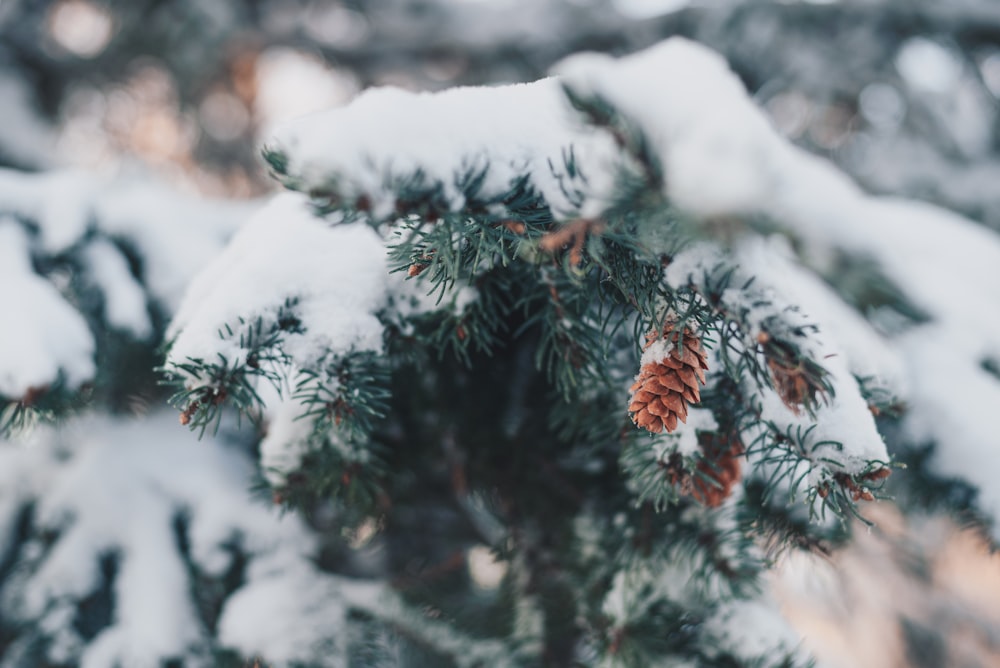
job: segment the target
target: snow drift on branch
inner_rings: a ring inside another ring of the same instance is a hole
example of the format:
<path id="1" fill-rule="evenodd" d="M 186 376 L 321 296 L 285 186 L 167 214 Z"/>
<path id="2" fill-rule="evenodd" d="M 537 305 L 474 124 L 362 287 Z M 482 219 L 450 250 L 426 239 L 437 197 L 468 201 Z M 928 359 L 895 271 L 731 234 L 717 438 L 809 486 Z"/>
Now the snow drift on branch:
<path id="1" fill-rule="evenodd" d="M 0 333 L 0 398 L 19 400 L 32 392 L 58 383 L 71 392 L 94 377 L 95 328 L 116 330 L 135 340 L 148 341 L 155 335 L 150 309 L 173 312 L 188 281 L 224 244 L 247 209 L 247 204 L 213 202 L 182 195 L 140 179 L 105 180 L 74 172 L 30 174 L 0 169 L 0 253 L 5 324 Z M 82 287 L 100 294 L 101 313 L 87 313 L 75 291 Z"/>
<path id="2" fill-rule="evenodd" d="M 359 223 L 329 227 L 312 214 L 304 197 L 291 193 L 280 195 L 253 217 L 236 236 L 230 245 L 193 281 L 167 333 L 172 342 L 167 365 L 183 365 L 190 359 L 223 360 L 234 366 L 247 362 L 249 332 L 260 320 L 270 325 L 281 320 L 283 307 L 296 322 L 285 329 L 281 350 L 298 369 L 313 367 L 325 354 L 344 354 L 350 351 L 380 351 L 382 327 L 375 315 L 385 300 L 387 280 L 386 255 L 381 239 L 371 228 Z M 201 382 L 192 378 L 190 385 Z"/>
<path id="3" fill-rule="evenodd" d="M 557 80 L 547 79 L 528 84 L 494 87 L 457 88 L 437 93 L 412 93 L 392 88 L 369 89 L 346 107 L 307 116 L 279 128 L 267 148 L 287 157 L 288 184 L 321 197 L 328 195 L 350 203 L 365 199 L 379 219 L 392 214 L 400 185 L 419 174 L 424 188 L 440 187 L 451 210 L 459 210 L 466 204 L 461 182 L 486 170 L 476 198 L 487 201 L 509 191 L 514 180 L 524 176 L 552 207 L 566 217 L 582 209 L 577 190 L 585 183 L 589 193 L 609 194 L 615 169 L 613 145 L 609 137 L 587 128 L 571 108 Z M 579 179 L 568 163 L 584 168 Z"/>

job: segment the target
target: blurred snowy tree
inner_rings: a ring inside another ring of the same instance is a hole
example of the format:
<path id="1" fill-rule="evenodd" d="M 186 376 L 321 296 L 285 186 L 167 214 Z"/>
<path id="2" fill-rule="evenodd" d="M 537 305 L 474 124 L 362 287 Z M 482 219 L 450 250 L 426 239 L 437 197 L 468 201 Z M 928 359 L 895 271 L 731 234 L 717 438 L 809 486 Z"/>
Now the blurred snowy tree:
<path id="1" fill-rule="evenodd" d="M 150 121 L 148 132 L 180 135 L 170 160 L 194 161 L 219 173 L 237 169 L 255 175 L 255 138 L 273 116 L 259 96 L 289 98 L 310 89 L 338 88 L 322 105 L 372 85 L 397 84 L 428 91 L 449 85 L 528 81 L 542 77 L 558 59 L 582 50 L 627 54 L 675 34 L 692 38 L 722 53 L 786 136 L 832 159 L 870 189 L 939 203 L 1000 228 L 1000 203 L 992 187 L 998 172 L 996 103 L 1000 92 L 1000 8 L 991 0 L 844 0 L 837 2 L 650 0 L 503 0 L 480 2 L 467 0 L 313 1 L 224 0 L 179 2 L 72 0 L 32 2 L 9 0 L 0 7 L 0 87 L 5 123 L 0 126 L 0 159 L 19 167 L 51 164 L 53 133 L 42 120 L 84 115 L 114 134 L 135 129 L 135 119 L 115 109 L 122 96 L 142 97 L 135 84 L 152 77 L 171 91 L 161 105 L 177 109 L 176 118 Z M 309 68 L 314 57 L 329 64 L 330 81 L 300 80 L 290 62 Z M 274 91 L 267 81 L 301 81 Z M 134 139 L 123 139 L 119 148 L 136 151 Z M 88 95 L 93 90 L 119 96 Z"/>

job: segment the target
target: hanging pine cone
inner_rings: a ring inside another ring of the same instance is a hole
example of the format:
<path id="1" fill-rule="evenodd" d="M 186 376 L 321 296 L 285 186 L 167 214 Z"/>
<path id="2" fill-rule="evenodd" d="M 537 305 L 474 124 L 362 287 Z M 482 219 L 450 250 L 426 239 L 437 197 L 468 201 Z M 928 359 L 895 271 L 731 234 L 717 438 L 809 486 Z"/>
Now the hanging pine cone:
<path id="1" fill-rule="evenodd" d="M 686 422 L 689 404 L 697 404 L 700 400 L 699 382 L 705 384 L 704 371 L 708 368 L 707 356 L 700 339 L 689 329 L 685 328 L 682 333 L 675 332 L 672 324 L 668 324 L 661 335 L 650 335 L 644 350 L 640 372 L 631 388 L 632 395 L 628 409 L 635 424 L 654 433 L 675 431 L 678 421 Z"/>

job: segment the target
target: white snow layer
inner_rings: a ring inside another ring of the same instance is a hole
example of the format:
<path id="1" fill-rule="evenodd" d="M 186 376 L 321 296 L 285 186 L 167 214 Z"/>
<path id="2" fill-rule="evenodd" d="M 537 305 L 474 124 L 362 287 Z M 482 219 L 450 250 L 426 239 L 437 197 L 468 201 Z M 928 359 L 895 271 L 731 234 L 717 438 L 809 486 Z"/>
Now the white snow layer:
<path id="1" fill-rule="evenodd" d="M 716 647 L 720 652 L 727 652 L 750 663 L 764 659 L 773 660 L 786 655 L 794 656 L 797 661 L 804 661 L 806 654 L 801 648 L 801 638 L 781 614 L 777 603 L 769 592 L 750 600 L 737 600 L 721 605 L 706 625 L 706 632 L 716 638 Z"/>
<path id="2" fill-rule="evenodd" d="M 287 171 L 310 190 L 329 191 L 348 201 L 367 196 L 378 219 L 388 217 L 395 208 L 394 182 L 411 178 L 416 171 L 421 170 L 428 185 L 440 184 L 450 208 L 459 209 L 466 203 L 457 182 L 464 176 L 487 169 L 479 196 L 485 199 L 509 191 L 514 180 L 525 175 L 558 214 L 598 213 L 581 207 L 568 192 L 585 186 L 590 193 L 609 194 L 615 174 L 616 155 L 611 137 L 587 127 L 570 106 L 557 79 L 545 79 L 533 83 L 504 86 L 456 88 L 437 93 L 413 93 L 393 88 L 367 89 L 348 106 L 300 118 L 278 128 L 268 148 L 282 152 L 289 159 Z M 572 155 L 583 168 L 585 184 L 570 177 L 565 162 Z"/>
<path id="3" fill-rule="evenodd" d="M 286 332 L 281 347 L 297 368 L 311 368 L 327 353 L 341 354 L 352 351 L 379 351 L 382 345 L 382 326 L 375 314 L 386 300 L 387 272 L 386 251 L 379 236 L 367 224 L 355 223 L 330 226 L 312 214 L 306 197 L 289 192 L 275 197 L 242 228 L 222 253 L 192 282 L 167 334 L 173 339 L 167 364 L 184 364 L 188 359 L 226 360 L 229 365 L 243 364 L 249 351 L 239 339 L 259 318 L 270 325 L 288 300 L 295 300 L 291 310 L 301 323 L 299 330 Z M 194 388 L 199 382 L 190 378 Z M 234 336 L 224 335 L 230 329 Z"/>
<path id="4" fill-rule="evenodd" d="M 259 446 L 259 459 L 262 472 L 272 486 L 281 486 L 285 481 L 286 475 L 298 468 L 304 455 L 308 453 L 310 437 L 314 428 L 314 423 L 307 419 L 302 419 L 308 410 L 307 406 L 291 398 L 283 399 L 271 388 L 263 388 L 270 396 L 264 398 L 268 411 L 267 431 Z"/>
<path id="5" fill-rule="evenodd" d="M 718 430 L 718 424 L 712 412 L 706 409 L 690 407 L 686 423 L 679 423 L 675 431 L 654 436 L 652 445 L 659 461 L 666 462 L 673 453 L 677 453 L 683 456 L 693 456 L 702 452 L 698 437 L 698 432 L 714 432 Z"/>
<path id="6" fill-rule="evenodd" d="M 72 390 L 91 378 L 95 371 L 93 356 L 95 345 L 86 321 L 60 294 L 56 288 L 33 271 L 30 258 L 30 241 L 24 227 L 8 216 L 0 215 L 0 301 L 4 314 L 4 323 L 0 328 L 0 396 L 20 399 L 32 389 L 38 390 L 49 386 L 62 376 L 65 386 Z"/>
<path id="7" fill-rule="evenodd" d="M 84 234 L 90 222 L 92 203 L 98 185 L 93 178 L 78 172 L 58 171 L 42 174 L 30 174 L 0 168 L 0 211 L 16 214 L 38 224 L 42 247 L 46 252 L 57 253 L 66 250 Z"/>
<path id="8" fill-rule="evenodd" d="M 240 202 L 206 199 L 184 195 L 147 180 L 114 181 L 98 194 L 93 203 L 93 215 L 97 228 L 108 236 L 122 239 L 135 246 L 143 258 L 143 281 L 151 296 L 169 313 L 175 312 L 191 279 L 218 254 L 249 214 L 259 206 L 259 201 Z"/>
<path id="9" fill-rule="evenodd" d="M 93 417 L 74 421 L 59 430 L 41 426 L 23 443 L 0 443 L 0 552 L 6 547 L 16 515 L 26 502 L 37 500 L 36 522 L 57 538 L 47 552 L 39 542 L 28 545 L 23 552 L 38 555 L 11 577 L 0 603 L 3 616 L 10 621 L 33 619 L 48 627 L 61 629 L 51 658 L 93 668 L 158 665 L 167 658 L 184 658 L 205 666 L 208 637 L 194 608 L 187 569 L 178 546 L 173 523 L 178 514 L 186 518 L 191 561 L 201 572 L 219 577 L 232 565 L 234 543 L 249 556 L 243 583 L 225 603 L 218 624 L 218 643 L 277 666 L 296 661 L 342 666 L 342 655 L 326 642 L 343 626 L 344 607 L 337 594 L 339 582 L 357 599 L 366 585 L 317 572 L 311 561 L 315 540 L 297 517 L 248 500 L 253 463 L 238 449 L 210 439 L 202 441 L 177 427 L 175 413 L 168 411 L 134 421 Z M 115 604 L 112 622 L 89 642 L 77 635 L 71 623 L 78 601 L 100 586 L 99 560 L 110 553 L 117 556 L 118 566 L 113 586 Z"/>
<path id="10" fill-rule="evenodd" d="M 142 341 L 153 334 L 149 310 L 152 301 L 172 313 L 187 282 L 225 244 L 248 205 L 211 202 L 181 195 L 139 180 L 110 180 L 73 172 L 30 174 L 0 168 L 0 276 L 0 302 L 4 309 L 4 325 L 0 330 L 0 396 L 19 399 L 30 390 L 47 387 L 60 380 L 71 390 L 93 377 L 95 344 L 85 319 L 57 288 L 58 277 L 46 278 L 36 274 L 31 260 L 66 255 L 79 265 L 81 283 L 95 287 L 103 296 L 103 314 L 107 325 Z M 120 241 L 134 249 L 141 262 L 142 276 L 134 276 L 125 256 L 114 241 Z"/>
<path id="11" fill-rule="evenodd" d="M 773 661 L 787 654 L 803 664 L 807 654 L 801 649 L 801 638 L 793 627 L 784 619 L 769 588 L 765 587 L 752 598 L 734 598 L 712 610 L 705 624 L 703 647 L 718 654 L 728 653 L 750 664 L 764 659 Z M 602 610 L 613 628 L 623 628 L 648 616 L 650 604 L 667 599 L 694 610 L 713 603 L 708 599 L 720 595 L 708 589 L 698 580 L 704 566 L 691 558 L 691 551 L 684 551 L 657 562 L 637 562 L 615 574 L 612 584 L 603 601 Z M 610 657 L 600 665 L 609 667 L 622 665 L 615 657 Z M 707 513 L 705 520 L 723 518 L 723 514 L 703 509 Z"/>
<path id="12" fill-rule="evenodd" d="M 728 262 L 721 267 L 734 267 L 730 285 L 743 286 L 753 277 L 753 284 L 747 289 L 730 287 L 719 296 L 722 308 L 732 315 L 740 314 L 749 327 L 745 346 L 755 345 L 758 335 L 784 327 L 787 333 L 800 329 L 804 333 L 792 337 L 806 355 L 823 366 L 835 393 L 823 398 L 813 414 L 792 412 L 773 389 L 759 386 L 752 378 L 745 378 L 744 392 L 759 399 L 761 418 L 783 433 L 802 434 L 807 456 L 820 468 L 834 467 L 833 472 L 861 473 L 871 461 L 888 462 L 888 452 L 855 377 L 873 377 L 880 386 L 898 387 L 898 369 L 886 343 L 829 289 L 793 261 L 783 240 L 750 238 L 735 245 L 725 257 L 720 247 L 710 242 L 694 244 L 677 255 L 665 271 L 665 281 L 675 289 L 689 284 L 700 286 L 705 277 L 717 273 L 724 256 Z M 884 352 L 888 359 L 872 355 Z M 811 312 L 805 312 L 799 308 L 800 303 Z M 832 322 L 842 316 L 846 319 L 842 322 Z"/>
<path id="13" fill-rule="evenodd" d="M 634 55 L 620 59 L 590 53 L 572 56 L 556 66 L 555 71 L 570 89 L 581 95 L 598 95 L 608 101 L 643 130 L 662 160 L 665 182 L 673 202 L 678 206 L 698 214 L 711 215 L 751 209 L 774 187 L 776 175 L 769 163 L 766 144 L 760 141 L 761 136 L 778 138 L 747 95 L 740 81 L 721 57 L 706 48 L 684 39 L 674 38 Z"/>
<path id="14" fill-rule="evenodd" d="M 98 239 L 87 245 L 82 252 L 85 265 L 90 278 L 99 288 L 104 297 L 104 318 L 112 327 L 129 333 L 138 340 L 145 340 L 152 335 L 153 327 L 148 314 L 145 294 L 141 286 L 132 274 L 125 258 L 113 244 L 103 239 Z"/>

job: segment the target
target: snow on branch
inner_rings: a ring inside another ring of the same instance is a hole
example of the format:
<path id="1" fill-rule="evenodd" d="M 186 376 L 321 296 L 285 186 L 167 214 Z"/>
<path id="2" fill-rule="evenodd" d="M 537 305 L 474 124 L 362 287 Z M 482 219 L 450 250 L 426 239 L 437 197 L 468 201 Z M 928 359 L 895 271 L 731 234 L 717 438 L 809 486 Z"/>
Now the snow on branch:
<path id="1" fill-rule="evenodd" d="M 797 301 L 795 283 L 800 272 L 779 248 L 756 239 L 750 239 L 724 254 L 715 244 L 699 243 L 678 254 L 665 272 L 666 281 L 679 291 L 692 286 L 700 298 L 710 301 L 723 320 L 720 358 L 729 357 L 724 367 L 733 369 L 745 396 L 750 398 L 754 417 L 778 434 L 803 434 L 800 445 L 808 458 L 821 467 L 832 466 L 839 472 L 857 474 L 869 470 L 872 462 L 887 462 L 889 458 L 866 400 L 857 384 L 856 375 L 881 377 L 893 373 L 891 362 L 880 362 L 872 366 L 862 366 L 870 357 L 864 354 L 854 362 L 823 322 L 803 310 L 823 301 Z M 889 350 L 871 330 L 866 330 L 860 341 Z M 743 359 L 748 354 L 754 357 L 759 348 L 763 357 L 755 368 L 748 367 Z M 851 366 L 863 369 L 862 374 L 852 373 Z M 816 378 L 810 378 L 809 367 L 816 369 Z M 789 350 L 787 360 L 777 354 Z"/>
<path id="2" fill-rule="evenodd" d="M 309 193 L 317 202 L 371 211 L 381 220 L 406 207 L 401 198 L 434 195 L 439 205 L 450 211 L 490 204 L 510 191 L 523 177 L 560 217 L 569 217 L 585 210 L 585 198 L 610 193 L 617 158 L 610 138 L 587 127 L 573 111 L 556 79 L 545 79 L 533 83 L 494 87 L 458 88 L 438 93 L 416 94 L 392 88 L 369 89 L 344 108 L 314 114 L 280 127 L 265 149 L 265 156 L 287 186 Z"/>
<path id="3" fill-rule="evenodd" d="M 93 376 L 95 369 L 93 357 L 95 344 L 86 321 L 52 284 L 37 275 L 31 266 L 30 243 L 27 231 L 14 219 L 0 216 L 0 302 L 4 310 L 4 326 L 0 328 L 0 397 L 22 398 L 39 393 L 59 380 L 71 391 Z"/>
<path id="4" fill-rule="evenodd" d="M 5 618 L 61 627 L 48 650 L 50 660 L 61 663 L 81 660 L 83 665 L 150 665 L 172 657 L 196 657 L 208 640 L 188 589 L 189 568 L 210 578 L 223 576 L 241 552 L 253 563 L 246 586 L 251 586 L 262 564 L 278 562 L 302 570 L 312 570 L 306 558 L 314 543 L 305 528 L 292 516 L 277 517 L 264 505 L 247 504 L 246 489 L 252 471 L 247 460 L 235 449 L 216 442 L 199 442 L 166 426 L 174 419 L 163 412 L 138 422 L 92 418 L 74 421 L 60 431 L 45 427 L 34 430 L 25 442 L 0 449 L 0 527 L 28 503 L 38 502 L 31 522 L 54 540 L 49 548 L 31 542 L 8 554 L 21 559 L 19 572 L 6 586 L 2 603 Z M 108 574 L 115 607 L 112 622 L 91 640 L 78 634 L 73 625 L 57 621 L 75 615 L 78 601 L 100 591 Z M 177 547 L 177 526 L 184 535 L 183 548 Z M 238 611 L 222 609 L 223 618 Z M 13 535 L 3 534 L 3 546 Z"/>
<path id="5" fill-rule="evenodd" d="M 24 422 L 29 412 L 61 409 L 75 401 L 79 389 L 100 373 L 112 373 L 113 369 L 96 369 L 95 358 L 111 333 L 151 345 L 156 345 L 155 317 L 173 311 L 187 281 L 225 242 L 246 206 L 235 203 L 215 203 L 184 196 L 138 179 L 105 180 L 73 172 L 32 174 L 0 169 L 0 226 L 3 282 L 0 286 L 6 316 L 0 360 L 0 418 L 0 431 Z"/>
<path id="6" fill-rule="evenodd" d="M 192 283 L 167 333 L 172 340 L 170 361 L 175 363 L 194 358 L 213 359 L 220 356 L 244 364 L 248 350 L 239 346 L 239 329 L 250 327 L 259 317 L 277 323 L 279 311 L 288 304 L 288 317 L 297 321 L 282 326 L 288 332 L 282 345 L 292 362 L 303 368 L 311 366 L 328 351 L 341 354 L 353 350 L 381 350 L 381 327 L 374 314 L 381 308 L 386 293 L 386 263 L 383 242 L 371 228 L 356 224 L 327 227 L 312 214 L 304 197 L 286 193 L 274 199 L 245 225 L 226 249 Z"/>
<path id="7" fill-rule="evenodd" d="M 289 380 L 301 392 L 317 394 L 335 390 L 340 383 L 337 361 L 349 355 L 382 351 L 382 326 L 376 315 L 387 299 L 386 250 L 380 237 L 369 227 L 359 223 L 328 227 L 314 216 L 305 198 L 290 192 L 277 197 L 254 216 L 235 237 L 230 245 L 193 281 L 168 331 L 170 347 L 165 370 L 183 384 L 184 417 L 215 417 L 214 408 L 238 387 L 247 395 L 235 398 L 242 408 L 259 399 L 255 385 L 247 377 L 265 377 L 281 390 Z"/>
<path id="8" fill-rule="evenodd" d="M 694 558 L 691 551 L 677 550 L 676 553 L 658 555 L 649 561 L 636 560 L 615 573 L 602 602 L 609 656 L 622 659 L 601 664 L 612 666 L 655 663 L 659 658 L 642 646 L 641 634 L 635 631 L 647 623 L 658 629 L 668 629 L 670 608 L 685 610 L 688 625 L 701 637 L 688 648 L 699 648 L 699 653 L 689 657 L 670 656 L 670 665 L 702 665 L 724 664 L 739 661 L 749 665 L 776 665 L 799 666 L 811 665 L 808 655 L 801 647 L 801 638 L 783 617 L 769 587 L 765 583 L 747 592 L 739 592 L 720 603 L 713 588 L 723 586 L 717 582 L 706 586 L 703 581 L 705 567 Z M 719 521 L 719 516 L 705 516 L 706 522 Z M 722 553 L 718 557 L 723 561 L 732 555 Z"/>

